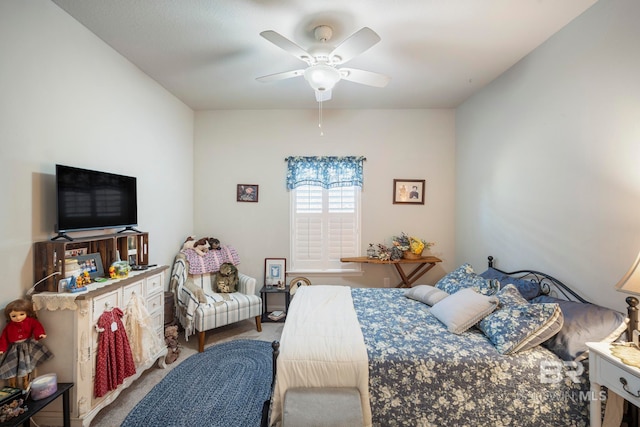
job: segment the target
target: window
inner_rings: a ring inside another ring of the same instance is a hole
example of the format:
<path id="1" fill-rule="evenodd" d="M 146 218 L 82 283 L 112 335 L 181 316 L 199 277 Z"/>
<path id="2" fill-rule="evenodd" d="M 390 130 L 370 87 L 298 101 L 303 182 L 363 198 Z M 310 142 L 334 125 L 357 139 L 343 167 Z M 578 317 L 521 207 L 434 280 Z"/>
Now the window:
<path id="1" fill-rule="evenodd" d="M 360 251 L 360 206 L 362 179 L 362 167 L 363 157 L 289 157 L 288 162 L 287 185 L 291 192 L 290 201 L 291 245 L 290 266 L 293 271 L 322 272 L 345 272 L 344 265 L 339 258 L 357 256 Z M 360 267 L 349 267 L 349 272 Z"/>
<path id="2" fill-rule="evenodd" d="M 360 188 L 355 186 L 326 189 L 319 186 L 303 185 L 291 191 L 291 264 L 292 270 L 315 271 L 342 271 L 343 266 L 339 258 L 357 256 L 360 248 Z"/>

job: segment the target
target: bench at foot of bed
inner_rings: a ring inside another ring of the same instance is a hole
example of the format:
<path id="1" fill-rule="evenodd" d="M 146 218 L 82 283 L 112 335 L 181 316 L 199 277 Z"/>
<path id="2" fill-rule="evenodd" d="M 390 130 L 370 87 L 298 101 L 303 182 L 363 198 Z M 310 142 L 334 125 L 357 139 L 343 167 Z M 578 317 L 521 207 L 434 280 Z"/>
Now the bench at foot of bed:
<path id="1" fill-rule="evenodd" d="M 298 426 L 313 427 L 317 426 L 336 427 L 347 427 L 362 426 L 364 423 L 359 390 L 355 388 L 293 388 L 286 391 L 285 395 L 282 427 L 294 427 Z"/>

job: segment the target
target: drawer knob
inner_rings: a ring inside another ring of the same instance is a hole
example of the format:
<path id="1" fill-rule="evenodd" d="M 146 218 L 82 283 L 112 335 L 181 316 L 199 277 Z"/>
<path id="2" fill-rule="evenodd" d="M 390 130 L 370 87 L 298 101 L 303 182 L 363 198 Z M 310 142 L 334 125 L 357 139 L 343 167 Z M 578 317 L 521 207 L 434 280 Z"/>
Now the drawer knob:
<path id="1" fill-rule="evenodd" d="M 635 397 L 636 397 L 640 398 L 640 391 L 636 392 L 635 393 L 630 390 L 629 390 L 627 381 L 624 377 L 620 377 L 619 382 L 623 385 L 623 389 L 628 393 Z"/>

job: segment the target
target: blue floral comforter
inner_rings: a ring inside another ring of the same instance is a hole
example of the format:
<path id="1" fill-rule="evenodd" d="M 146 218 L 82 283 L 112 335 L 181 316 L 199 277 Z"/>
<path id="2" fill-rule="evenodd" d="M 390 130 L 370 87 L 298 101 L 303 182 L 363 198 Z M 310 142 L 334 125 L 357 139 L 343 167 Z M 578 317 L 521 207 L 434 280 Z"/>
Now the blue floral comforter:
<path id="1" fill-rule="evenodd" d="M 512 355 L 501 355 L 480 330 L 474 328 L 460 335 L 451 334 L 429 311 L 429 306 L 405 297 L 403 289 L 353 288 L 351 294 L 364 337 L 369 359 L 371 406 L 374 426 L 584 426 L 589 425 L 589 386 L 586 364 L 578 366 L 565 366 L 557 356 L 541 346 Z M 547 375 L 541 375 L 541 369 L 547 369 Z M 548 376 L 549 369 L 556 374 Z M 584 373 L 576 375 L 583 367 Z"/>

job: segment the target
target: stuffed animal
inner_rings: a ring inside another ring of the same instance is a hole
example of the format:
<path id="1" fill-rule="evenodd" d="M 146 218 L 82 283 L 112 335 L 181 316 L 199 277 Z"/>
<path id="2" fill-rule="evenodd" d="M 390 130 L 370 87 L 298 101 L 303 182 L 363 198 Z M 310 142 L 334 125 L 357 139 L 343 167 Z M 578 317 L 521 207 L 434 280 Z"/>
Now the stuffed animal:
<path id="1" fill-rule="evenodd" d="M 220 293 L 231 293 L 236 292 L 237 286 L 239 281 L 237 268 L 231 263 L 224 263 L 220 266 L 220 270 L 216 274 L 215 281 L 216 291 Z"/>
<path id="2" fill-rule="evenodd" d="M 210 250 L 220 250 L 221 248 L 219 239 L 215 238 L 208 238 L 209 246 L 210 246 Z"/>
<path id="3" fill-rule="evenodd" d="M 196 241 L 193 248 L 195 250 L 198 255 L 202 256 L 207 252 L 208 252 L 210 247 L 207 238 L 203 238 Z"/>
<path id="4" fill-rule="evenodd" d="M 178 357 L 181 351 L 181 347 L 178 341 L 178 326 L 176 325 L 165 326 L 165 342 L 169 351 L 165 357 L 165 363 L 169 364 L 173 363 Z"/>
<path id="5" fill-rule="evenodd" d="M 193 236 L 188 236 L 184 242 L 182 248 L 182 250 L 188 249 L 192 249 L 194 246 L 195 240 L 195 236 L 191 235 Z"/>

